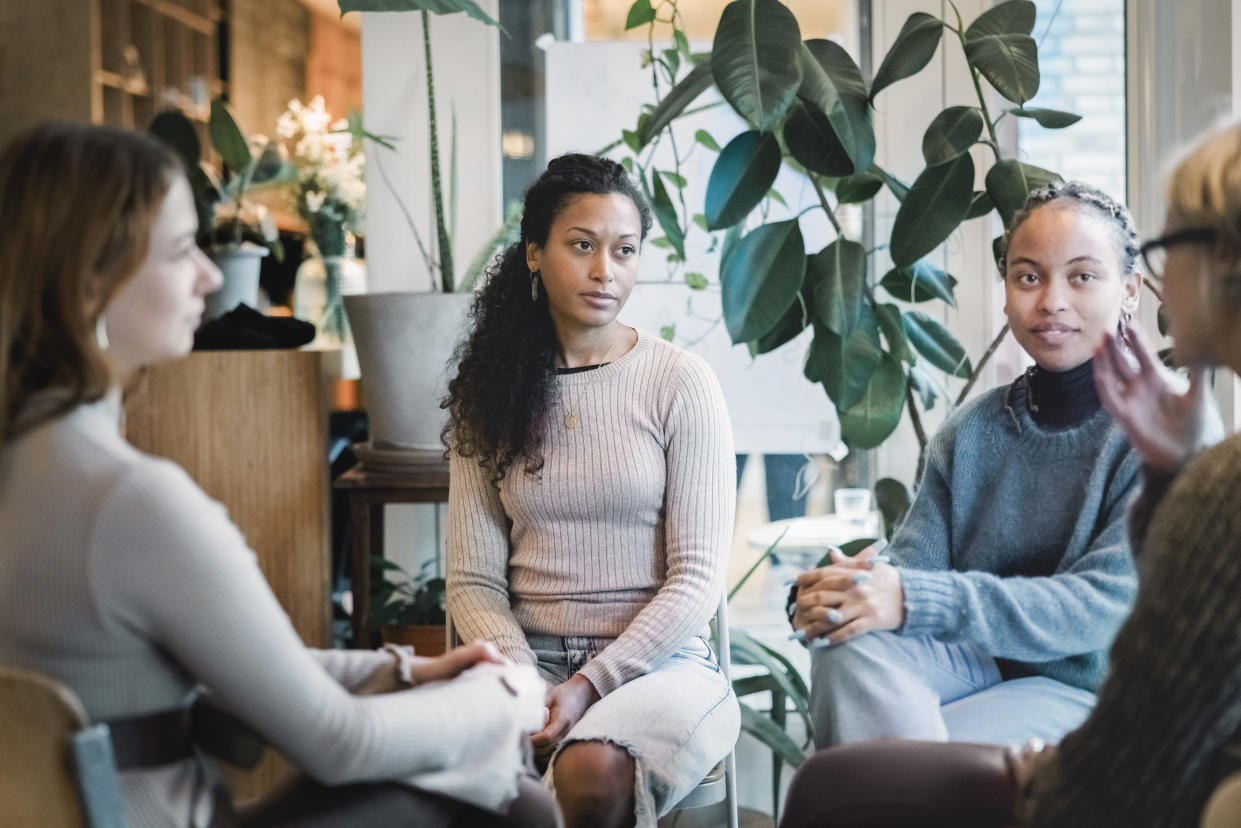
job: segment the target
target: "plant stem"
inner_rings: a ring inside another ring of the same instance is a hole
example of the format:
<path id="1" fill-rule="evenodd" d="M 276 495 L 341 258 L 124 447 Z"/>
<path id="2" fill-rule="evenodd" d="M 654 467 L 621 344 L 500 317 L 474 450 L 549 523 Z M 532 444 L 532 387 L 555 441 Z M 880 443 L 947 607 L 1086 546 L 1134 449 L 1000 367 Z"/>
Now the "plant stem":
<path id="1" fill-rule="evenodd" d="M 1009 325 L 1006 321 L 1000 330 L 980 359 L 957 398 L 955 405 L 959 405 L 964 401 L 981 374 L 982 370 L 999 346 L 1009 331 Z"/>
<path id="2" fill-rule="evenodd" d="M 839 236 L 844 237 L 843 230 L 829 205 L 824 191 L 817 177 L 813 174 L 808 173 L 808 177 L 813 186 L 822 207 L 831 223 Z"/>
<path id="3" fill-rule="evenodd" d="M 424 40 L 430 139 L 430 165 L 432 193 L 435 213 L 440 262 L 441 288 L 444 293 L 454 292 L 453 266 L 451 245 L 445 222 L 439 162 L 436 110 L 434 88 L 431 42 L 429 31 L 429 13 L 425 10 L 421 11 Z"/>
<path id="4" fill-rule="evenodd" d="M 733 588 L 729 592 L 726 600 L 730 602 L 736 594 L 744 585 L 760 565 L 771 556 L 778 545 L 790 528 L 786 526 L 777 539 L 766 549 L 746 572 Z"/>
<path id="5" fill-rule="evenodd" d="M 921 457 L 925 452 L 928 439 L 917 408 L 911 384 L 906 383 L 906 400 L 911 422 L 920 446 L 919 457 Z"/>
<path id="6" fill-rule="evenodd" d="M 984 94 L 980 84 L 979 73 L 967 60 L 967 65 L 979 103 L 979 108 L 983 116 L 989 136 L 988 144 L 992 149 L 996 156 L 997 161 L 1002 160 L 997 133 L 995 129 L 995 125 L 990 117 Z M 961 29 L 954 29 L 964 53 L 966 45 L 964 33 Z M 958 22 L 960 20 L 958 11 Z"/>

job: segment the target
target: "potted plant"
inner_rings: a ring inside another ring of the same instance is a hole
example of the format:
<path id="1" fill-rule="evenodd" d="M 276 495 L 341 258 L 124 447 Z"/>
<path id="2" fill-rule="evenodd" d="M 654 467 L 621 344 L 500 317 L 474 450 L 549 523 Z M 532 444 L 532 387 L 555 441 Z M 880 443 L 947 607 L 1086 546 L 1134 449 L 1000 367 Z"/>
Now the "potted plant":
<path id="1" fill-rule="evenodd" d="M 453 255 L 451 232 L 455 213 L 454 186 L 450 185 L 447 203 L 441 165 L 430 28 L 431 14 L 465 13 L 484 24 L 499 26 L 471 0 L 338 0 L 342 15 L 352 12 L 417 12 L 421 13 L 429 135 L 429 188 L 434 215 L 434 240 L 427 244 L 402 205 L 433 287 L 432 293 L 410 292 L 346 296 L 345 305 L 354 336 L 367 400 L 371 444 L 377 448 L 405 450 L 411 460 L 439 461 L 442 451 L 440 437 L 445 415 L 437 406 L 445 391 L 445 372 L 464 327 L 470 298 L 468 292 L 476 275 L 488 262 L 484 254 L 473 261 L 471 278 L 460 279 Z M 364 132 L 358 132 L 390 149 L 389 141 Z"/>
<path id="2" fill-rule="evenodd" d="M 442 654 L 446 649 L 445 580 L 441 577 L 433 577 L 429 569 L 435 565 L 435 560 L 429 560 L 422 565 L 417 576 L 411 575 L 399 565 L 380 556 L 372 556 L 372 586 L 369 625 L 371 629 L 380 633 L 384 642 L 412 646 L 419 655 L 430 656 Z M 389 575 L 394 576 L 395 580 L 389 580 Z"/>
<path id="3" fill-rule="evenodd" d="M 220 315 L 243 303 L 257 305 L 260 261 L 269 252 L 282 261 L 283 253 L 274 222 L 264 207 L 247 202 L 246 196 L 254 189 L 284 185 L 293 177 L 293 170 L 282 156 L 279 146 L 262 137 L 246 139 L 225 101 L 217 97 L 211 103 L 208 130 L 212 145 L 224 163 L 218 172 L 203 160 L 200 141 L 192 122 L 179 110 L 165 110 L 152 120 L 148 130 L 175 151 L 185 163 L 199 217 L 198 243 L 223 272 L 224 282 L 219 291 L 207 297 L 204 320 Z"/>

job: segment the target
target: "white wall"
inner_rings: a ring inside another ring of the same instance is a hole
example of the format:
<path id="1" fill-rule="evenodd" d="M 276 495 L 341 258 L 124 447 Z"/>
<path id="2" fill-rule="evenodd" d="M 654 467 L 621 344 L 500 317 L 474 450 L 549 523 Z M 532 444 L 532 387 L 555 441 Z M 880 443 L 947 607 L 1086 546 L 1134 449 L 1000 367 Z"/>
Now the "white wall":
<path id="1" fill-rule="evenodd" d="M 1175 156 L 1206 128 L 1241 114 L 1241 62 L 1232 56 L 1241 54 L 1241 2 L 1237 0 L 1200 0 L 1190 3 L 1170 3 L 1159 0 L 1128 0 L 1126 7 L 1128 56 L 1129 203 L 1143 237 L 1157 236 L 1163 222 L 1165 177 Z M 1241 425 L 1241 389 L 1231 371 L 1216 371 L 1215 397 L 1228 432 Z M 1141 316 L 1147 330 L 1153 332 L 1156 303 L 1146 296 Z"/>

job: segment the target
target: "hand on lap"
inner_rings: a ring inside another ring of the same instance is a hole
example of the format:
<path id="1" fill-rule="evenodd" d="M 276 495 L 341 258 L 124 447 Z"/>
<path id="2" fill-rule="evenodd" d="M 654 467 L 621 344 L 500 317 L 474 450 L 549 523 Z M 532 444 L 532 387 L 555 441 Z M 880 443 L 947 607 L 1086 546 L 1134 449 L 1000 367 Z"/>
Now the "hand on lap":
<path id="1" fill-rule="evenodd" d="M 543 729 L 530 737 L 539 766 L 545 766 L 552 753 L 590 706 L 599 700 L 600 696 L 591 682 L 580 674 L 576 674 L 563 683 L 549 688 L 547 696 L 548 719 Z"/>
<path id="2" fill-rule="evenodd" d="M 797 580 L 797 601 L 792 621 L 795 629 L 805 630 L 805 641 L 823 640 L 830 644 L 837 644 L 866 632 L 898 628 L 904 619 L 903 591 L 898 570 L 883 561 L 876 562 L 878 547 L 872 546 L 851 558 L 836 550 L 831 551 L 832 564 L 805 572 Z"/>

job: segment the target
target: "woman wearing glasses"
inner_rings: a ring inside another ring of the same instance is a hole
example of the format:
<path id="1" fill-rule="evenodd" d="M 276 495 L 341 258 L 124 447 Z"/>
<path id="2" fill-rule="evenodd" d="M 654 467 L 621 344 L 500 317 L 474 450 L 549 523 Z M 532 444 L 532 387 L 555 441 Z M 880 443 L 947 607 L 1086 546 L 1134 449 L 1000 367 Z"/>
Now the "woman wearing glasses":
<path id="1" fill-rule="evenodd" d="M 1198 825 L 1210 796 L 1222 779 L 1241 770 L 1241 440 L 1241 435 L 1202 450 L 1210 425 L 1204 369 L 1220 365 L 1241 373 L 1241 123 L 1211 133 L 1180 162 L 1170 179 L 1165 233 L 1142 247 L 1153 276 L 1161 280 L 1176 362 L 1190 369 L 1188 390 L 1169 380 L 1139 336 L 1131 337 L 1132 360 L 1116 337 L 1108 334 L 1095 354 L 1094 371 L 1098 394 L 1143 461 L 1143 485 L 1130 519 L 1132 544 L 1142 575 L 1135 607 L 1111 648 L 1109 671 L 1091 716 L 1054 749 L 1028 749 L 1018 756 L 998 747 L 897 742 L 853 745 L 819 754 L 802 767 L 790 793 L 783 827 L 858 825 L 859 806 L 882 801 L 889 821 L 864 824 L 1022 825 L 1031 828 L 1111 825 L 1176 826 Z M 834 780 L 835 800 L 823 795 L 823 779 Z M 1202 824 L 1237 824 L 1232 818 Z"/>

